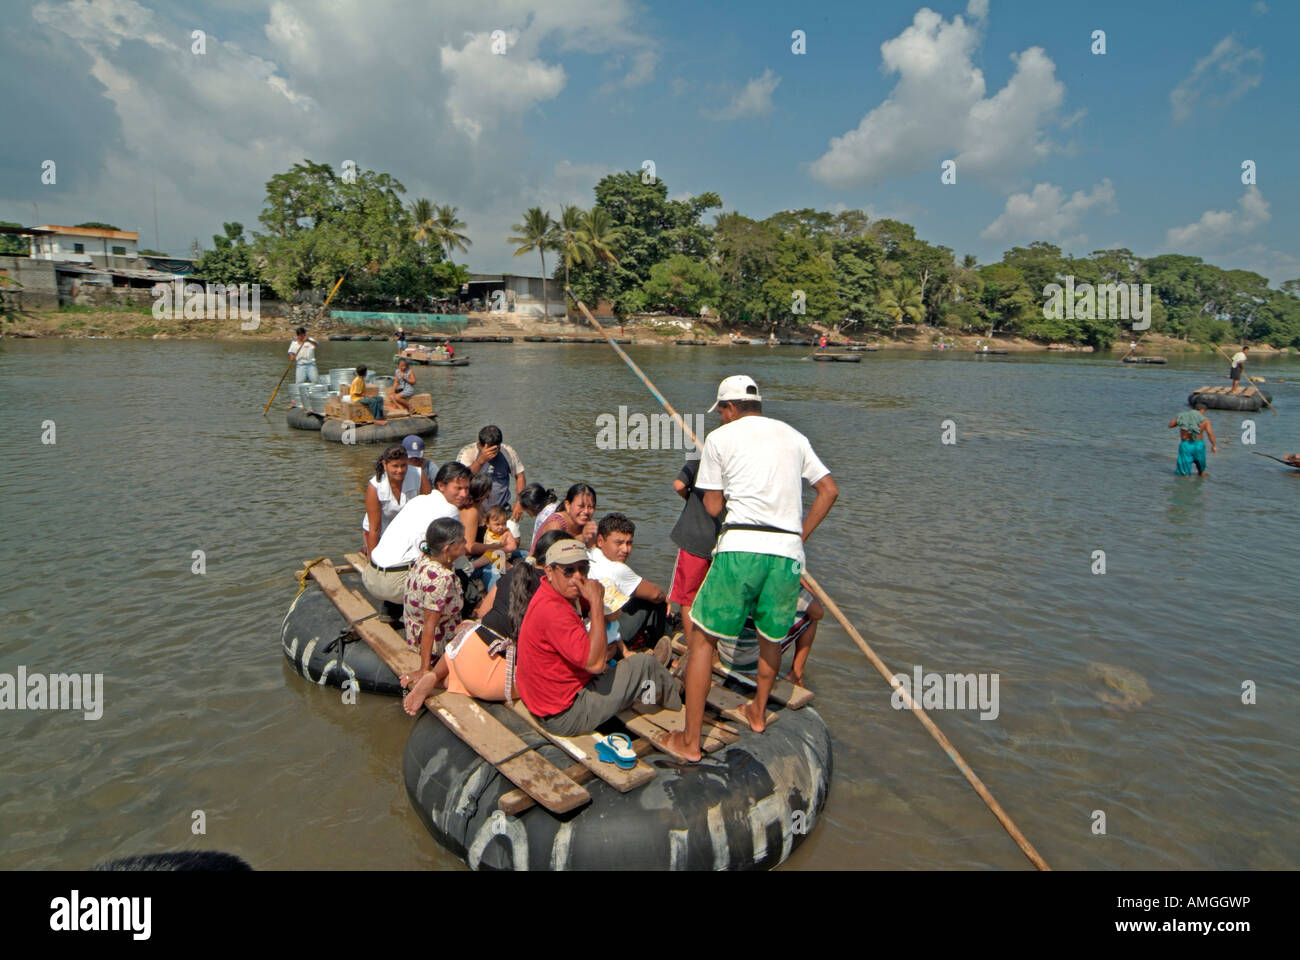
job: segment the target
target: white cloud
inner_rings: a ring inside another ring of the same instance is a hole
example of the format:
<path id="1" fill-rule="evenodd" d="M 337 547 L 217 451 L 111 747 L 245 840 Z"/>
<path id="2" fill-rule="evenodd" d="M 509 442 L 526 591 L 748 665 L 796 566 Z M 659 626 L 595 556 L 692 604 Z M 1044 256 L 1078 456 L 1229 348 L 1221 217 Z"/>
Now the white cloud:
<path id="1" fill-rule="evenodd" d="M 1227 91 L 1217 96 L 1208 96 L 1206 102 L 1213 107 L 1220 107 L 1237 99 L 1261 83 L 1262 74 L 1249 71 L 1250 66 L 1261 64 L 1265 56 L 1259 49 L 1246 49 L 1229 34 L 1217 43 L 1211 53 L 1197 61 L 1191 73 L 1171 91 L 1170 97 L 1173 119 L 1181 123 L 1190 117 L 1198 100 L 1213 87 L 1228 87 Z"/>
<path id="2" fill-rule="evenodd" d="M 519 115 L 538 103 L 557 97 L 567 81 L 563 66 L 551 66 L 541 61 L 510 54 L 510 49 L 518 46 L 518 33 L 507 32 L 507 54 L 492 53 L 493 41 L 490 31 L 471 35 L 460 50 L 445 44 L 440 50 L 442 70 L 452 77 L 447 100 L 452 120 L 475 143 L 484 129 L 495 127 L 502 115 Z"/>
<path id="3" fill-rule="evenodd" d="M 1239 199 L 1235 211 L 1206 210 L 1196 223 L 1171 228 L 1167 231 L 1164 242 L 1164 248 L 1173 252 L 1184 253 L 1193 253 L 1214 248 L 1226 236 L 1248 234 L 1271 220 L 1270 207 L 1257 186 L 1247 187 Z"/>
<path id="4" fill-rule="evenodd" d="M 1252 11 L 1257 15 L 1266 15 L 1269 11 L 1268 5 L 1262 0 L 1257 0 L 1252 5 Z"/>
<path id="5" fill-rule="evenodd" d="M 989 0 L 969 0 L 966 10 L 967 15 L 978 21 L 986 19 L 989 7 Z"/>
<path id="6" fill-rule="evenodd" d="M 1086 234 L 1068 235 L 1078 224 L 1083 215 L 1093 208 L 1110 208 L 1114 202 L 1115 192 L 1110 180 L 1104 178 L 1088 192 L 1076 191 L 1066 200 L 1060 187 L 1047 183 L 1036 184 L 1031 193 L 1016 193 L 1007 198 L 1003 213 L 981 232 L 981 238 L 997 240 L 1004 239 L 1019 240 L 1057 239 L 1070 245 L 1086 242 Z"/>
<path id="7" fill-rule="evenodd" d="M 688 83 L 683 77 L 674 77 L 670 82 L 670 89 L 673 96 L 680 97 L 690 88 Z"/>
<path id="8" fill-rule="evenodd" d="M 959 15 L 950 22 L 924 7 L 900 35 L 881 44 L 883 72 L 898 75 L 898 82 L 887 98 L 864 116 L 856 128 L 832 139 L 828 150 L 810 166 L 813 177 L 834 187 L 877 184 L 891 176 L 910 173 L 955 156 L 960 174 L 997 178 L 1045 158 L 1054 148 L 1042 131 L 1064 102 L 1064 86 L 1054 76 L 1054 63 L 1040 47 L 1031 47 L 1011 57 L 1017 68 L 1002 90 L 987 99 L 984 73 L 972 63 L 980 38 L 979 24 L 988 4 L 973 1 L 968 9 L 976 22 L 968 23 Z"/>
<path id="9" fill-rule="evenodd" d="M 735 96 L 727 107 L 718 111 L 704 111 L 704 115 L 719 119 L 726 120 L 760 116 L 770 113 L 772 109 L 772 94 L 781 81 L 780 77 L 774 74 L 771 69 L 766 69 L 761 76 L 750 79 L 744 88 Z"/>
<path id="10" fill-rule="evenodd" d="M 659 54 L 652 50 L 645 50 L 633 55 L 631 65 L 625 75 L 618 80 L 603 84 L 599 90 L 602 95 L 619 90 L 633 89 L 642 86 L 652 80 L 659 61 Z M 624 59 L 620 56 L 613 59 L 612 66 L 616 69 L 621 69 Z"/>

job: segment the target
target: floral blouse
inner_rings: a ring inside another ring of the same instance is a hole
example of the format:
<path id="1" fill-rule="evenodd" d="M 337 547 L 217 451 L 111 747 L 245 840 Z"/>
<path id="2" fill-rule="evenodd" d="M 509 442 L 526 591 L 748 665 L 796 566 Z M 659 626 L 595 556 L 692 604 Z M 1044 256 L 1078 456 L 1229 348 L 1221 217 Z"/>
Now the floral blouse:
<path id="1" fill-rule="evenodd" d="M 404 599 L 404 616 L 407 644 L 418 651 L 421 645 L 425 611 L 434 610 L 441 614 L 431 648 L 433 659 L 438 657 L 462 620 L 463 596 L 461 585 L 455 573 L 431 557 L 421 554 L 408 573 Z M 421 664 L 426 670 L 431 664 Z"/>

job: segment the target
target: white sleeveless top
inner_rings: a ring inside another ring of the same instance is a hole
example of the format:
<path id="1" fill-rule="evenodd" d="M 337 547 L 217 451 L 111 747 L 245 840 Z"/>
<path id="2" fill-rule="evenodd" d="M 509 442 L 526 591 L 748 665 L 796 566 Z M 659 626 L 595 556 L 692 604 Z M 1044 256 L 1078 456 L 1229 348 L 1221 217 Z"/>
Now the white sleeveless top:
<path id="1" fill-rule="evenodd" d="M 405 506 L 409 499 L 419 495 L 422 474 L 420 470 L 408 468 L 403 481 L 400 499 L 393 499 L 391 485 L 386 473 L 381 479 L 371 477 L 369 482 L 377 491 L 381 515 L 381 536 L 391 520 Z M 368 514 L 363 514 L 362 530 L 369 532 Z"/>

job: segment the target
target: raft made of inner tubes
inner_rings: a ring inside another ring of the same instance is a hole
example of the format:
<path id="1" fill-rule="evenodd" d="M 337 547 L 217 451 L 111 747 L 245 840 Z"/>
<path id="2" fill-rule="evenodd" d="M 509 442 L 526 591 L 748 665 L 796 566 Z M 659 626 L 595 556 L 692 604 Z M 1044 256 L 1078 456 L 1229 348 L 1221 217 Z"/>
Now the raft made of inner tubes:
<path id="1" fill-rule="evenodd" d="M 1214 409 L 1256 412 L 1272 402 L 1272 395 L 1262 392 L 1256 385 L 1232 395 L 1228 386 L 1207 386 L 1194 391 L 1188 398 L 1188 406 L 1195 407 L 1203 402 L 1207 408 Z"/>
<path id="2" fill-rule="evenodd" d="M 677 345 L 694 346 L 703 346 L 708 345 L 708 341 L 702 340 L 677 340 L 673 342 Z"/>
<path id="3" fill-rule="evenodd" d="M 367 643 L 355 633 L 334 604 L 315 583 L 309 583 L 308 588 L 295 599 L 282 623 L 281 640 L 282 651 L 297 673 L 315 684 L 342 687 L 347 680 L 353 680 L 360 691 L 396 696 L 404 692 L 397 677 Z"/>
<path id="4" fill-rule="evenodd" d="M 384 425 L 374 423 L 354 424 L 349 442 L 359 444 L 400 442 L 406 435 L 429 436 L 436 435 L 438 431 L 438 423 L 436 415 L 432 417 L 416 416 L 390 418 Z M 345 422 L 331 417 L 325 419 L 320 429 L 321 437 L 332 442 L 344 442 L 347 427 Z"/>
<path id="5" fill-rule="evenodd" d="M 1167 358 L 1163 357 L 1150 356 L 1146 357 L 1133 357 L 1127 356 L 1121 359 L 1123 363 L 1143 364 L 1167 364 Z"/>
<path id="6" fill-rule="evenodd" d="M 545 338 L 540 336 L 526 336 L 523 338 L 524 342 L 531 342 L 535 343 L 540 342 L 545 342 Z"/>
<path id="7" fill-rule="evenodd" d="M 287 424 L 292 428 L 311 431 L 321 431 L 324 417 L 302 407 L 295 406 L 289 409 L 287 415 Z"/>
<path id="8" fill-rule="evenodd" d="M 328 336 L 329 341 L 349 341 L 353 339 L 351 335 L 345 335 L 336 334 Z"/>
<path id="9" fill-rule="evenodd" d="M 814 354 L 812 358 L 816 361 L 827 362 L 844 362 L 857 363 L 861 361 L 861 357 L 856 354 L 826 354 Z"/>
<path id="10" fill-rule="evenodd" d="M 745 730 L 739 740 L 688 766 L 657 752 L 642 757 L 657 773 L 648 783 L 624 793 L 596 778 L 584 784 L 592 802 L 560 818 L 538 805 L 511 816 L 498 808 L 498 798 L 516 787 L 429 711 L 422 712 L 408 737 L 403 758 L 403 777 L 412 806 L 436 841 L 475 870 L 759 870 L 779 866 L 811 831 L 826 803 L 832 770 L 831 736 L 821 716 L 811 706 L 783 711 L 761 736 Z M 479 704 L 553 764 L 566 768 L 574 761 L 501 704 Z"/>

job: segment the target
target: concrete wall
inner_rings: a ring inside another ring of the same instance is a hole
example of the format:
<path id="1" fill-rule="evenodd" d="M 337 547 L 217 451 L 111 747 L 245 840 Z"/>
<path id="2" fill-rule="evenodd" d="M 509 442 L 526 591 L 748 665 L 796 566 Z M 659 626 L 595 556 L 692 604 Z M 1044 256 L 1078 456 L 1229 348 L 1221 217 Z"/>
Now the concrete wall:
<path id="1" fill-rule="evenodd" d="M 12 297 L 20 309 L 34 310 L 39 309 L 56 309 L 59 305 L 59 295 L 55 264 L 50 261 L 33 260 L 26 257 L 0 256 L 0 274 L 21 284 L 23 288 L 15 294 L 11 292 L 6 293 L 7 298 Z M 10 291 L 14 288 L 5 288 Z"/>

